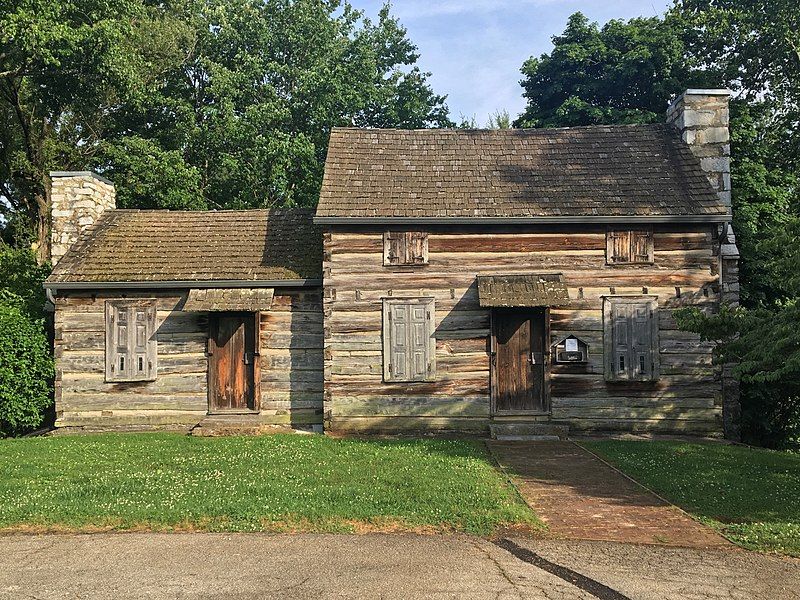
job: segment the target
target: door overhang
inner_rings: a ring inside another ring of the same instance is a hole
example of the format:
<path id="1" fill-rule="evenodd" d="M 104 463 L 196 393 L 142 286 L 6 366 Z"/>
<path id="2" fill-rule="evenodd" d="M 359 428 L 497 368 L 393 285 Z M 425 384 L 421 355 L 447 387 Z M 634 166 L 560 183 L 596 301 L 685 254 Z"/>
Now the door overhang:
<path id="1" fill-rule="evenodd" d="M 261 312 L 270 310 L 274 296 L 274 288 L 218 288 L 214 289 L 190 289 L 183 311 L 191 312 Z"/>
<path id="2" fill-rule="evenodd" d="M 481 307 L 494 308 L 526 308 L 561 306 L 569 304 L 570 298 L 562 274 L 518 274 L 477 276 L 479 303 Z"/>

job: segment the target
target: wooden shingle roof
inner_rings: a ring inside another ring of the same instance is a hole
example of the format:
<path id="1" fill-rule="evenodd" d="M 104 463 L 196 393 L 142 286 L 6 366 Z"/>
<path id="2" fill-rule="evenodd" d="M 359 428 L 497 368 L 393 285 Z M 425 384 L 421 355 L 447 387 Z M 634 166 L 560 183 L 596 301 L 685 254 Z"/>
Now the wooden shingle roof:
<path id="1" fill-rule="evenodd" d="M 61 282 L 129 282 L 214 281 L 277 281 L 321 278 L 322 258 L 322 233 L 312 222 L 313 212 L 308 209 L 271 209 L 267 210 L 218 211 L 111 210 L 103 213 L 96 223 L 86 231 L 57 264 L 48 280 L 49 284 Z"/>
<path id="2" fill-rule="evenodd" d="M 397 130 L 337 128 L 332 132 L 320 201 L 316 215 L 320 223 L 343 220 L 442 219 L 528 219 L 532 218 L 661 216 L 666 217 L 721 217 L 729 213 L 711 186 L 696 157 L 674 128 L 664 125 L 605 126 L 528 130 Z"/>

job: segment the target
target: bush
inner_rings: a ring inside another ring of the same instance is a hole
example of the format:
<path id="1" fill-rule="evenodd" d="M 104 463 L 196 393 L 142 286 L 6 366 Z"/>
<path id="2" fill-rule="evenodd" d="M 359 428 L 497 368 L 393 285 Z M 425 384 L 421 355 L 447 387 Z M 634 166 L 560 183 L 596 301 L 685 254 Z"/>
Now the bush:
<path id="1" fill-rule="evenodd" d="M 33 251 L 25 249 L 16 249 L 0 244 L 0 298 L 7 297 L 20 299 L 24 303 L 21 307 L 27 315 L 34 319 L 38 319 L 44 316 L 45 295 L 42 284 L 51 271 L 49 265 L 37 265 Z M 12 300 L 15 304 L 17 300 Z"/>
<path id="2" fill-rule="evenodd" d="M 47 333 L 44 310 L 45 296 L 42 283 L 50 271 L 50 267 L 37 265 L 34 255 L 30 250 L 12 248 L 0 245 L 0 437 L 21 434 L 41 426 L 52 403 L 52 385 L 54 369 Z"/>
<path id="3" fill-rule="evenodd" d="M 4 293 L 5 298 L 0 298 L 0 437 L 21 434 L 39 427 L 43 423 L 47 409 L 52 405 L 51 393 L 54 368 L 42 320 L 29 317 L 23 309 L 24 301 L 19 298 L 14 299 L 10 293 Z"/>
<path id="4" fill-rule="evenodd" d="M 745 383 L 742 387 L 742 441 L 755 445 L 782 450 L 800 451 L 800 391 L 793 382 L 782 381 L 774 384 L 765 384 Z"/>

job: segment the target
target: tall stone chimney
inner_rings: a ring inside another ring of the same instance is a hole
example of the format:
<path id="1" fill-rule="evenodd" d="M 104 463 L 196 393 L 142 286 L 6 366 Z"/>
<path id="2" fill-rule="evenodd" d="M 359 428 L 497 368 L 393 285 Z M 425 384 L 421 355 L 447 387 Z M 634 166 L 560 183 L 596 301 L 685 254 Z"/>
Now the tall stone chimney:
<path id="1" fill-rule="evenodd" d="M 77 240 L 81 233 L 93 224 L 104 211 L 116 208 L 116 193 L 112 182 L 90 171 L 54 171 L 50 173 L 51 179 L 51 261 L 54 266 Z"/>
<path id="2" fill-rule="evenodd" d="M 731 211 L 731 190 L 729 108 L 730 91 L 721 89 L 689 89 L 673 101 L 667 110 L 667 122 L 677 128 L 695 156 L 700 159 L 701 166 L 723 204 Z M 739 304 L 739 253 L 734 232 L 730 222 L 718 228 L 717 251 L 719 261 L 720 303 L 736 308 Z M 741 440 L 741 419 L 740 386 L 738 378 L 733 374 L 733 364 L 724 364 L 721 371 L 723 415 L 723 426 L 726 439 Z"/>
<path id="3" fill-rule="evenodd" d="M 675 99 L 667 109 L 667 122 L 675 127 L 681 132 L 683 140 L 688 144 L 694 155 L 700 159 L 701 165 L 725 206 L 731 208 L 730 144 L 729 121 L 729 101 L 731 93 L 728 89 L 689 89 Z"/>

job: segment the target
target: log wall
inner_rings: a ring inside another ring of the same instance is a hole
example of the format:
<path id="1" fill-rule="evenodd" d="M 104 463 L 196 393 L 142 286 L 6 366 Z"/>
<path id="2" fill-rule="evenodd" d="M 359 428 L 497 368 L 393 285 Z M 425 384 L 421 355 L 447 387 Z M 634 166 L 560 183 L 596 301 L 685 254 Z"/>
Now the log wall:
<path id="1" fill-rule="evenodd" d="M 63 294 L 56 299 L 54 348 L 56 363 L 55 401 L 58 427 L 83 427 L 97 429 L 124 426 L 193 426 L 208 413 L 207 361 L 208 313 L 182 311 L 187 291 L 167 292 L 126 294 L 124 298 L 156 298 L 158 304 L 156 334 L 158 345 L 158 376 L 151 382 L 109 383 L 105 382 L 104 363 L 105 352 L 104 309 L 106 300 L 123 298 L 118 294 Z M 261 313 L 261 375 L 260 422 L 281 424 L 308 425 L 322 422 L 322 328 L 321 295 L 319 291 L 276 291 L 271 311 Z"/>
<path id="2" fill-rule="evenodd" d="M 721 432 L 720 382 L 712 364 L 712 346 L 701 342 L 697 336 L 677 330 L 672 310 L 693 304 L 714 311 L 719 303 L 718 243 L 712 226 L 657 227 L 654 232 L 654 265 L 605 265 L 606 228 L 520 229 L 434 228 L 429 230 L 429 265 L 418 267 L 383 267 L 383 230 L 332 228 L 325 234 L 324 277 L 325 427 L 334 431 L 391 431 L 411 429 L 486 430 L 490 421 L 490 312 L 478 305 L 476 275 L 562 272 L 571 298 L 569 306 L 551 309 L 551 343 L 572 333 L 590 344 L 588 365 L 551 365 L 550 386 L 553 420 L 569 424 L 573 431 L 609 430 L 679 432 L 716 435 Z M 615 294 L 644 294 L 658 296 L 661 377 L 654 383 L 605 383 L 603 365 L 602 296 Z M 384 383 L 382 376 L 382 297 L 435 297 L 437 381 L 430 383 Z"/>

